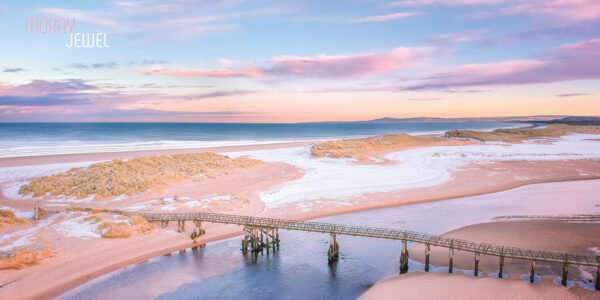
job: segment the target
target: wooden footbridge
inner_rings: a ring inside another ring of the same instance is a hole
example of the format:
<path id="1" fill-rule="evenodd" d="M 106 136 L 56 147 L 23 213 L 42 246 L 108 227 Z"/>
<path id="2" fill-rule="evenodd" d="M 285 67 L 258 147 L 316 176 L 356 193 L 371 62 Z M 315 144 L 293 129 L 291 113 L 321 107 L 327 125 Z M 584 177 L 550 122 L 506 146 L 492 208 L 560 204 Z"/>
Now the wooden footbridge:
<path id="1" fill-rule="evenodd" d="M 254 254 L 279 248 L 279 229 L 311 232 L 328 233 L 331 237 L 328 253 L 328 259 L 331 264 L 338 260 L 339 252 L 339 246 L 336 239 L 337 235 L 346 235 L 398 240 L 402 241 L 402 249 L 400 255 L 400 273 L 406 273 L 408 269 L 409 252 L 407 246 L 407 242 L 421 243 L 425 245 L 425 271 L 429 272 L 430 246 L 447 248 L 449 252 L 449 272 L 453 273 L 453 257 L 455 251 L 466 251 L 474 254 L 474 276 L 479 276 L 479 263 L 481 255 L 495 256 L 499 258 L 499 268 L 498 277 L 503 278 L 504 260 L 508 258 L 527 261 L 531 261 L 531 270 L 530 281 L 534 283 L 536 262 L 546 262 L 562 264 L 563 268 L 561 284 L 567 286 L 568 265 L 574 265 L 596 267 L 596 276 L 595 289 L 600 291 L 600 256 L 588 256 L 563 252 L 503 246 L 446 237 L 411 231 L 362 226 L 344 225 L 320 222 L 287 220 L 283 219 L 201 212 L 148 213 L 114 210 L 108 212 L 126 215 L 139 215 L 151 222 L 160 223 L 165 229 L 172 220 L 178 222 L 178 232 L 185 232 L 185 221 L 192 221 L 195 227 L 190 238 L 194 239 L 204 233 L 202 222 L 240 225 L 244 227 L 244 237 L 242 241 L 242 252 L 247 253 L 249 249 Z M 46 212 L 36 205 L 41 211 Z"/>
<path id="2" fill-rule="evenodd" d="M 339 247 L 336 239 L 336 235 L 346 235 L 398 240 L 403 243 L 400 258 L 400 274 L 408 271 L 408 255 L 407 242 L 421 243 L 425 245 L 425 271 L 429 271 L 430 246 L 447 248 L 449 252 L 449 272 L 453 273 L 453 256 L 455 251 L 466 251 L 474 254 L 474 275 L 478 276 L 480 255 L 486 255 L 499 257 L 499 278 L 503 277 L 504 260 L 508 258 L 527 261 L 531 261 L 531 270 L 530 281 L 534 282 L 536 262 L 560 263 L 563 267 L 562 284 L 566 286 L 569 265 L 597 267 L 595 289 L 600 291 L 600 256 L 588 256 L 556 251 L 542 250 L 503 246 L 445 237 L 411 231 L 371 227 L 346 225 L 310 221 L 304 222 L 273 218 L 257 217 L 201 212 L 177 213 L 150 213 L 122 212 L 131 215 L 141 215 L 149 221 L 162 223 L 164 228 L 171 221 L 178 221 L 179 232 L 184 232 L 185 221 L 193 221 L 198 229 L 192 235 L 197 232 L 204 232 L 201 228 L 201 222 L 244 225 L 244 238 L 242 242 L 242 252 L 247 253 L 249 246 L 253 253 L 262 252 L 265 248 L 268 252 L 271 247 L 275 250 L 279 245 L 279 229 L 313 232 L 327 233 L 331 235 L 331 240 L 328 252 L 328 257 L 330 264 L 338 259 Z"/>

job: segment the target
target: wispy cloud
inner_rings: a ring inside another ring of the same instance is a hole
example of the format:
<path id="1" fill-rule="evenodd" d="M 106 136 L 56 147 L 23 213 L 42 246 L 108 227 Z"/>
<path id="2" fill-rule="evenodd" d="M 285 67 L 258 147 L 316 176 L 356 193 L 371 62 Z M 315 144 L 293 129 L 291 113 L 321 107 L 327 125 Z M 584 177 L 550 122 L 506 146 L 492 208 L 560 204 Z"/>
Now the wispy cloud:
<path id="1" fill-rule="evenodd" d="M 113 62 L 94 63 L 90 64 L 78 63 L 73 63 L 69 65 L 70 68 L 83 69 L 112 69 L 116 67 L 117 63 L 113 61 Z"/>
<path id="2" fill-rule="evenodd" d="M 184 96 L 184 99 L 189 100 L 199 100 L 213 98 L 215 98 L 237 96 L 252 94 L 256 93 L 259 91 L 243 90 L 233 90 L 229 91 L 218 91 L 214 92 L 197 94 L 189 95 Z"/>
<path id="3" fill-rule="evenodd" d="M 489 31 L 482 28 L 482 30 L 476 30 L 453 33 L 438 35 L 424 39 L 427 44 L 448 46 L 449 45 L 457 44 L 474 41 L 474 40 L 478 39 Z"/>
<path id="4" fill-rule="evenodd" d="M 556 95 L 556 97 L 563 98 L 573 97 L 582 96 L 593 95 L 589 93 L 566 93 L 564 94 L 560 94 Z"/>
<path id="5" fill-rule="evenodd" d="M 443 71 L 448 76 L 425 79 L 422 83 L 404 88 L 408 90 L 442 89 L 472 86 L 483 86 L 540 83 L 545 83 L 584 79 L 600 79 L 600 39 L 593 39 L 578 43 L 555 47 L 539 58 L 526 60 L 505 61 L 492 63 L 466 65 Z"/>
<path id="6" fill-rule="evenodd" d="M 168 69 L 161 66 L 152 66 L 150 67 L 137 69 L 133 70 L 136 72 L 143 73 L 149 75 L 161 75 L 181 77 L 254 77 L 263 76 L 264 74 L 262 70 L 258 68 L 251 68 L 242 70 L 224 69 L 216 69 L 212 70 L 204 69 L 192 69 L 184 68 Z"/>
<path id="7" fill-rule="evenodd" d="M 110 2 L 104 9 L 92 10 L 84 10 L 49 7 L 41 8 L 40 12 L 47 14 L 67 17 L 75 19 L 77 23 L 89 24 L 101 27 L 111 33 L 132 36 L 141 41 L 187 40 L 208 34 L 213 34 L 236 29 L 243 20 L 268 16 L 277 16 L 293 12 L 290 9 L 271 5 L 252 9 L 245 8 L 240 1 L 193 1 L 181 0 L 163 1 L 159 0 L 141 3 L 128 1 Z"/>
<path id="8" fill-rule="evenodd" d="M 5 68 L 3 71 L 3 72 L 8 73 L 16 73 L 25 71 L 25 69 L 21 68 Z"/>
<path id="9" fill-rule="evenodd" d="M 113 61 L 101 62 L 89 63 L 75 62 L 68 65 L 69 68 L 82 69 L 113 69 L 120 66 L 129 67 L 142 66 L 146 66 L 160 64 L 169 63 L 165 60 L 155 59 L 144 59 L 142 60 L 130 60 L 119 62 Z"/>
<path id="10" fill-rule="evenodd" d="M 242 69 L 193 69 L 183 68 L 167 69 L 161 66 L 156 66 L 133 70 L 139 73 L 187 77 L 191 76 L 206 77 L 248 77 L 279 76 L 324 77 L 348 77 L 363 76 L 371 74 L 389 72 L 401 69 L 430 57 L 434 52 L 433 48 L 423 47 L 411 48 L 399 47 L 390 51 L 366 53 L 347 55 L 318 55 L 314 57 L 284 56 L 278 56 L 272 59 L 267 67 L 253 67 Z"/>
<path id="11" fill-rule="evenodd" d="M 442 100 L 442 98 L 437 98 L 433 97 L 429 98 L 424 97 L 422 98 L 409 98 L 406 100 L 413 101 L 433 101 Z"/>
<path id="12" fill-rule="evenodd" d="M 464 6 L 486 5 L 494 8 L 497 15 L 550 15 L 565 20 L 575 21 L 592 20 L 600 17 L 600 3 L 596 0 L 413 0 L 411 1 L 400 1 L 389 3 L 388 6 L 396 7 L 400 6 L 409 7 L 433 5 Z M 489 12 L 475 12 L 480 18 L 483 13 L 485 17 L 494 16 Z M 471 17 L 479 18 L 476 15 Z M 464 15 L 464 17 L 469 17 L 469 15 Z"/>
<path id="13" fill-rule="evenodd" d="M 401 19 L 413 16 L 419 15 L 423 15 L 425 13 L 419 12 L 403 12 L 399 13 L 393 13 L 389 14 L 381 15 L 370 16 L 352 19 L 349 21 L 352 23 L 364 23 L 379 22 L 383 22 L 393 20 Z"/>
<path id="14" fill-rule="evenodd" d="M 58 81 L 34 80 L 29 83 L 15 86 L 0 86 L 0 105 L 17 106 L 50 106 L 90 104 L 90 100 L 86 97 L 86 93 L 97 89 L 97 87 L 89 84 L 79 79 L 68 79 L 70 80 Z"/>

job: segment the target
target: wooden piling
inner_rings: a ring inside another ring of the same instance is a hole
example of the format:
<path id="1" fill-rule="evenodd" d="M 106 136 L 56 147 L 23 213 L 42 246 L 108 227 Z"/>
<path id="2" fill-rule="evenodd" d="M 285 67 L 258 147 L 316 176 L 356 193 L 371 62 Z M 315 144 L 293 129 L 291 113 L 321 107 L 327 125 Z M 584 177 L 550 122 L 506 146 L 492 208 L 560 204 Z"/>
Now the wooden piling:
<path id="1" fill-rule="evenodd" d="M 479 271 L 478 273 L 478 269 L 480 258 L 480 254 L 476 252 L 475 255 L 475 261 L 474 276 L 476 276 L 477 278 Z"/>
<path id="2" fill-rule="evenodd" d="M 563 272 L 562 277 L 561 284 L 566 287 L 567 286 L 568 268 L 568 264 L 565 262 L 563 265 Z"/>
<path id="3" fill-rule="evenodd" d="M 450 248 L 449 251 L 449 273 L 452 273 L 453 271 L 453 248 Z"/>
<path id="4" fill-rule="evenodd" d="M 162 228 L 164 229 L 168 227 L 168 225 L 169 221 L 160 221 L 161 225 Z"/>
<path id="5" fill-rule="evenodd" d="M 267 254 L 269 254 L 270 249 L 269 236 L 268 229 L 263 230 L 265 231 L 265 237 L 266 243 L 265 243 Z"/>
<path id="6" fill-rule="evenodd" d="M 504 256 L 500 256 L 499 265 L 499 271 L 498 276 L 499 278 L 503 278 L 503 272 L 504 260 Z"/>
<path id="7" fill-rule="evenodd" d="M 530 282 L 533 283 L 534 283 L 535 277 L 535 273 L 536 261 L 534 260 L 532 260 L 531 265 L 531 269 Z"/>
<path id="8" fill-rule="evenodd" d="M 429 267 L 430 249 L 430 244 L 426 244 L 425 247 L 425 272 L 429 272 Z"/>
<path id="9" fill-rule="evenodd" d="M 336 261 L 338 260 L 339 254 L 339 247 L 336 238 L 336 234 L 334 233 L 330 233 L 331 237 L 330 246 L 328 252 L 328 262 L 331 264 Z"/>
<path id="10" fill-rule="evenodd" d="M 452 273 L 453 271 L 453 239 L 452 239 L 450 244 L 449 253 L 449 273 Z"/>
<path id="11" fill-rule="evenodd" d="M 275 229 L 272 229 L 272 243 L 273 251 L 275 251 L 276 247 L 276 240 Z"/>
<path id="12" fill-rule="evenodd" d="M 185 221 L 183 220 L 179 220 L 178 223 L 178 232 L 180 232 L 180 233 L 185 231 Z"/>
<path id="13" fill-rule="evenodd" d="M 400 257 L 400 274 L 404 274 L 404 273 L 408 272 L 408 266 L 409 254 L 407 248 L 407 240 L 403 239 L 405 240 L 402 240 L 402 251 Z"/>

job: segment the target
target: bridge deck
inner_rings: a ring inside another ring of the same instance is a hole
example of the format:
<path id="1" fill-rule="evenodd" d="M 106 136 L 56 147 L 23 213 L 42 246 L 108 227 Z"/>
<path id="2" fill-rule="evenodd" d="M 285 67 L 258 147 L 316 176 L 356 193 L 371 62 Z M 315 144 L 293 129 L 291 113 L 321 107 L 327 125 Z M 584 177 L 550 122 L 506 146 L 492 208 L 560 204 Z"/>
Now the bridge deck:
<path id="1" fill-rule="evenodd" d="M 551 262 L 600 267 L 600 257 L 586 256 L 556 251 L 542 250 L 503 246 L 444 237 L 411 231 L 360 226 L 344 225 L 319 222 L 302 222 L 282 219 L 211 213 L 203 212 L 175 213 L 150 213 L 122 212 L 131 215 L 140 215 L 151 221 L 177 221 L 198 220 L 215 223 L 232 224 L 257 227 L 274 228 L 312 232 L 331 233 L 346 235 L 359 236 L 409 241 L 419 243 L 488 255 L 525 260 L 532 260 L 540 262 Z"/>

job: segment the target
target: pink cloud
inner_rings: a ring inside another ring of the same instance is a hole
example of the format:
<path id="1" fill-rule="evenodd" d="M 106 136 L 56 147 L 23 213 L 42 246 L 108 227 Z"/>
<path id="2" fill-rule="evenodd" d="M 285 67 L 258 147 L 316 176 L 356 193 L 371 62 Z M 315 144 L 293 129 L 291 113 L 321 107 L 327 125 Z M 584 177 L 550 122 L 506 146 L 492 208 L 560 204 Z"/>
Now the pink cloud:
<path id="1" fill-rule="evenodd" d="M 319 55 L 316 57 L 305 57 L 283 56 L 273 58 L 274 66 L 271 70 L 271 73 L 282 75 L 301 75 L 314 77 L 359 76 L 375 73 L 387 72 L 395 70 L 406 66 L 411 58 L 415 56 L 415 50 L 408 48 L 400 47 L 387 52 L 361 54 L 342 56 L 337 56 Z"/>
<path id="2" fill-rule="evenodd" d="M 483 64 L 476 64 L 466 65 L 447 70 L 442 70 L 443 76 L 434 76 L 427 78 L 420 84 L 404 88 L 406 90 L 443 89 L 461 87 L 503 85 L 558 82 L 563 81 L 586 79 L 600 79 L 600 39 L 593 39 L 578 43 L 555 47 L 539 58 L 527 60 L 507 61 Z"/>
<path id="3" fill-rule="evenodd" d="M 383 15 L 371 16 L 354 19 L 350 22 L 353 23 L 359 23 L 378 22 L 382 22 L 391 20 L 400 19 L 412 16 L 418 15 L 422 15 L 422 13 L 418 12 L 404 12 L 402 13 L 395 13 Z"/>
<path id="4" fill-rule="evenodd" d="M 362 76 L 377 73 L 389 72 L 404 68 L 410 64 L 431 56 L 433 50 L 429 48 L 411 48 L 399 47 L 390 51 L 349 55 L 319 55 L 315 57 L 279 56 L 272 59 L 269 67 L 255 67 L 238 70 L 232 69 L 217 69 L 213 70 L 180 68 L 174 69 L 166 69 L 159 66 L 133 70 L 140 73 L 187 77 L 191 76 L 206 77 L 234 77 L 285 76 L 324 77 L 345 77 Z"/>

